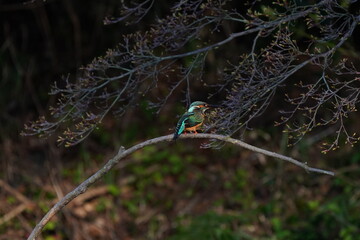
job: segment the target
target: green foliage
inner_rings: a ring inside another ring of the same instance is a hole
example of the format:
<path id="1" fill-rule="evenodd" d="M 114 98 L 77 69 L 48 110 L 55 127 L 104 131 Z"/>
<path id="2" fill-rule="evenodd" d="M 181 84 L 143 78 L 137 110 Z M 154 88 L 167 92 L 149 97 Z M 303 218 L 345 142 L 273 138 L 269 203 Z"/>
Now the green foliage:
<path id="1" fill-rule="evenodd" d="M 12 204 L 16 202 L 16 198 L 13 196 L 8 196 L 6 199 L 7 203 Z"/>
<path id="2" fill-rule="evenodd" d="M 47 225 L 44 227 L 44 231 L 51 231 L 55 230 L 56 226 L 57 226 L 57 222 L 53 221 L 49 221 Z"/>
<path id="3" fill-rule="evenodd" d="M 127 210 L 130 214 L 135 215 L 137 214 L 139 209 L 138 207 L 139 205 L 138 206 L 138 201 L 137 201 L 134 199 L 130 200 L 126 200 L 122 201 L 122 204 Z"/>
<path id="4" fill-rule="evenodd" d="M 44 212 L 48 212 L 50 210 L 50 206 L 49 206 L 44 202 L 40 202 L 39 205 L 40 209 Z"/>
<path id="5" fill-rule="evenodd" d="M 47 236 L 46 235 L 45 240 L 57 240 L 57 237 L 55 236 Z"/>
<path id="6" fill-rule="evenodd" d="M 77 167 L 74 172 L 73 176 L 74 180 L 74 182 L 79 184 L 80 183 L 83 181 L 84 181 L 85 175 L 84 177 L 85 169 L 85 164 L 82 162 L 80 162 L 77 166 Z"/>
<path id="7" fill-rule="evenodd" d="M 110 184 L 109 186 L 108 184 L 108 189 L 109 193 L 113 195 L 114 196 L 119 196 L 121 191 L 121 190 L 118 186 L 114 184 Z"/>
<path id="8" fill-rule="evenodd" d="M 242 222 L 242 218 L 240 214 L 238 216 L 226 215 L 222 215 L 211 212 L 205 214 L 192 219 L 190 224 L 186 225 L 180 225 L 176 230 L 175 234 L 168 238 L 170 240 L 193 239 L 202 240 L 231 240 L 248 239 L 252 239 L 248 235 L 241 231 L 238 227 L 241 222 Z"/>
<path id="9" fill-rule="evenodd" d="M 283 220 L 278 217 L 273 217 L 275 218 L 270 219 L 271 224 L 275 234 L 277 240 L 278 239 L 289 239 L 290 235 L 291 237 L 291 232 L 289 230 L 285 229 L 284 228 L 282 221 Z"/>
<path id="10" fill-rule="evenodd" d="M 105 210 L 109 208 L 111 205 L 111 201 L 110 199 L 105 197 L 101 197 L 98 201 L 95 208 L 96 208 L 97 213 L 105 212 Z"/>

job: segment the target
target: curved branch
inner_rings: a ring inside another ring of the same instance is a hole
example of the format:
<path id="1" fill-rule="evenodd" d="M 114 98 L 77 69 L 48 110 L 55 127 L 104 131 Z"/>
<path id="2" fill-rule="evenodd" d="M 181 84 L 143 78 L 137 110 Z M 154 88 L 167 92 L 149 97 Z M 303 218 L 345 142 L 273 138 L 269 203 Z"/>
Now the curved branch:
<path id="1" fill-rule="evenodd" d="M 44 227 L 56 213 L 57 213 L 71 201 L 78 196 L 86 191 L 89 187 L 112 169 L 120 160 L 138 150 L 146 146 L 156 144 L 162 142 L 168 142 L 173 140 L 173 134 L 155 138 L 142 142 L 128 149 L 121 147 L 118 152 L 116 156 L 111 159 L 98 171 L 65 196 L 50 209 L 47 213 L 36 226 L 28 238 L 28 240 L 33 240 L 40 235 L 41 232 Z M 272 157 L 287 161 L 296 165 L 304 169 L 308 172 L 314 172 L 333 176 L 336 174 L 333 172 L 321 169 L 310 167 L 306 164 L 292 158 L 251 145 L 239 140 L 232 138 L 228 136 L 213 134 L 200 133 L 198 134 L 189 134 L 180 136 L 181 139 L 190 138 L 194 138 L 215 139 L 233 144 L 247 149 L 256 152 Z"/>

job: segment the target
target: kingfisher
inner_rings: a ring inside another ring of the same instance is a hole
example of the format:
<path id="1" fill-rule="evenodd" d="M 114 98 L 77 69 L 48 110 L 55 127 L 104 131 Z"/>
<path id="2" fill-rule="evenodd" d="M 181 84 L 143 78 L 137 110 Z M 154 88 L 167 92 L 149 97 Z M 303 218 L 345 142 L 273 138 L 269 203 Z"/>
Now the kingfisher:
<path id="1" fill-rule="evenodd" d="M 197 133 L 196 129 L 200 128 L 203 123 L 204 119 L 204 115 L 206 110 L 209 109 L 210 105 L 205 102 L 199 101 L 194 101 L 189 107 L 189 108 L 185 114 L 183 114 L 177 124 L 174 135 L 173 140 L 175 140 L 185 131 L 194 132 L 196 135 Z"/>

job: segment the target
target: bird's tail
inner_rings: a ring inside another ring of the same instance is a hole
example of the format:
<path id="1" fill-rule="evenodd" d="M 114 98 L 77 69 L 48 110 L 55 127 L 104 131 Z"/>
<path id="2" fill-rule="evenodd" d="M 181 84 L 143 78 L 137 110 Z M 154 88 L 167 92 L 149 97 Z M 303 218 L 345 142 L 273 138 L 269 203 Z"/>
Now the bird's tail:
<path id="1" fill-rule="evenodd" d="M 180 134 L 177 133 L 179 132 L 175 132 L 173 138 L 174 141 L 178 138 Z"/>
<path id="2" fill-rule="evenodd" d="M 185 125 L 184 121 L 181 121 L 177 124 L 173 138 L 173 140 L 176 140 L 181 134 L 184 131 Z"/>

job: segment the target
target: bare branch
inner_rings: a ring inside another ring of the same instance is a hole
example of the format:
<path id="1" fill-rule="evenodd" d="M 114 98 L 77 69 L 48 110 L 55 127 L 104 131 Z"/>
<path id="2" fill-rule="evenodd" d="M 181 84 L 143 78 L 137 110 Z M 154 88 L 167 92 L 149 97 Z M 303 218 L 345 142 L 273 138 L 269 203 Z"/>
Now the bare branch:
<path id="1" fill-rule="evenodd" d="M 58 103 L 50 108 L 51 117 L 42 117 L 26 125 L 23 135 L 37 135 L 45 137 L 60 130 L 58 141 L 68 146 L 72 146 L 82 141 L 100 124 L 102 119 L 110 113 L 120 116 L 131 106 L 135 106 L 142 99 L 148 100 L 151 107 L 157 108 L 157 114 L 175 93 L 182 90 L 187 102 L 191 100 L 194 87 L 201 86 L 209 97 L 222 96 L 219 104 L 224 107 L 212 113 L 209 126 L 220 134 L 232 135 L 244 133 L 253 119 L 261 115 L 268 107 L 281 88 L 291 93 L 276 99 L 285 106 L 276 124 L 285 124 L 291 138 L 290 143 L 294 144 L 315 128 L 336 125 L 335 140 L 325 148 L 325 152 L 338 147 L 340 136 L 346 136 L 345 142 L 352 145 L 360 139 L 345 127 L 349 114 L 355 112 L 360 102 L 359 86 L 360 72 L 354 65 L 346 60 L 338 60 L 337 55 L 344 55 L 340 49 L 346 47 L 346 43 L 360 22 L 360 17 L 351 13 L 346 5 L 334 0 L 322 0 L 315 4 L 290 1 L 275 1 L 258 5 L 258 1 L 250 1 L 245 15 L 232 8 L 231 0 L 178 0 L 168 15 L 158 20 L 145 31 L 124 35 L 118 46 L 107 51 L 103 57 L 99 57 L 83 68 L 81 77 L 72 83 L 67 77 L 60 86 L 54 85 L 52 93 L 58 95 Z M 151 10 L 156 0 L 137 1 L 130 0 L 129 6 L 123 9 L 122 16 L 114 22 L 125 20 L 127 16 L 138 21 Z M 208 65 L 211 56 L 216 56 L 215 72 L 218 79 L 215 83 L 202 79 L 210 69 Z M 313 74 L 302 82 L 293 76 L 297 73 L 305 71 L 308 67 Z M 240 37 L 251 43 L 247 48 L 233 49 L 233 45 Z M 161 91 L 161 96 L 154 93 L 161 88 L 166 89 Z"/>
<path id="2" fill-rule="evenodd" d="M 151 139 L 138 144 L 128 149 L 121 147 L 116 155 L 106 163 L 103 167 L 65 196 L 51 208 L 38 224 L 36 226 L 28 238 L 28 240 L 33 240 L 40 235 L 41 231 L 51 218 L 76 197 L 84 193 L 93 184 L 106 174 L 122 159 L 136 151 L 149 145 L 157 144 L 163 142 L 170 142 L 173 138 L 172 134 Z M 335 176 L 334 172 L 316 168 L 310 167 L 308 165 L 292 158 L 254 146 L 230 137 L 216 134 L 207 134 L 201 133 L 199 134 L 193 134 L 181 135 L 179 139 L 188 139 L 192 138 L 203 139 L 215 139 L 229 143 L 256 152 L 272 157 L 287 161 L 304 169 L 308 172 L 312 172 L 330 175 L 331 176 Z"/>
<path id="3" fill-rule="evenodd" d="M 121 15 L 123 16 L 116 18 L 105 18 L 104 23 L 105 25 L 112 24 L 127 20 L 127 24 L 135 24 L 139 22 L 149 11 L 153 5 L 154 4 L 154 0 L 145 0 L 145 1 L 138 3 L 136 3 L 132 2 L 133 7 L 130 7 L 126 6 L 123 2 L 123 5 Z M 132 20 L 128 20 L 132 15 L 135 18 Z"/>

